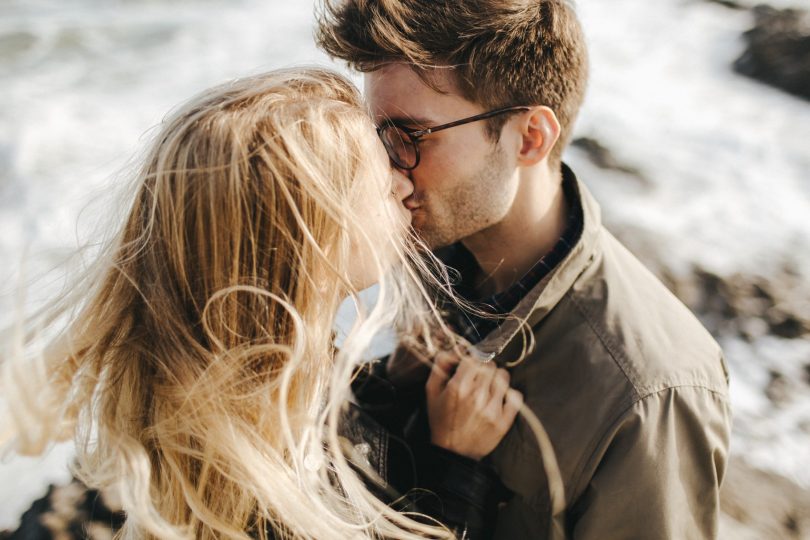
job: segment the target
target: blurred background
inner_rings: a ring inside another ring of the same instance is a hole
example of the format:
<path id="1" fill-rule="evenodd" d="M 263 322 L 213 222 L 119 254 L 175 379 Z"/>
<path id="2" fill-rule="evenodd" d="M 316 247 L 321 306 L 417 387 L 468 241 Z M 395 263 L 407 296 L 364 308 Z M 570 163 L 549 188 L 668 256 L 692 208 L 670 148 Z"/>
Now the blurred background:
<path id="1" fill-rule="evenodd" d="M 731 396 L 735 414 L 732 453 L 723 499 L 721 538 L 810 538 L 810 13 L 810 0 L 769 0 L 769 6 L 754 7 L 754 0 L 579 0 L 577 6 L 589 41 L 592 65 L 589 91 L 567 159 L 601 202 L 606 225 L 699 315 L 724 348 L 731 372 Z M 105 233 L 130 161 L 147 141 L 150 131 L 172 107 L 207 87 L 237 76 L 293 65 L 320 63 L 345 72 L 316 49 L 312 39 L 314 4 L 303 0 L 0 0 L 0 327 L 13 319 L 17 305 L 36 305 L 59 288 L 64 262 L 77 248 Z M 14 529 L 20 514 L 52 484 L 68 482 L 71 445 L 59 445 L 43 458 L 2 457 L 0 461 L 0 529 Z M 25 284 L 25 300 L 16 293 Z"/>

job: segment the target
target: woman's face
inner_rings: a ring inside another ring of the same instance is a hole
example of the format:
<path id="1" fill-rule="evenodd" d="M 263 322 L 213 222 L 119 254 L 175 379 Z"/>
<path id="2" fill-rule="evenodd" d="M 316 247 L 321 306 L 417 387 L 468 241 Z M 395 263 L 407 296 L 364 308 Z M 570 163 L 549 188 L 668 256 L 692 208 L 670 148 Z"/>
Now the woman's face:
<path id="1" fill-rule="evenodd" d="M 358 202 L 357 214 L 361 219 L 361 226 L 366 236 L 356 239 L 352 242 L 352 253 L 349 269 L 352 285 L 358 289 L 364 289 L 375 283 L 379 277 L 379 272 L 375 264 L 375 254 L 385 270 L 394 263 L 396 255 L 395 246 L 407 234 L 411 224 L 411 213 L 402 202 L 413 193 L 413 184 L 408 178 L 393 168 L 381 142 L 377 140 L 374 146 L 374 155 L 369 157 L 369 165 L 358 180 L 366 184 L 365 195 Z"/>

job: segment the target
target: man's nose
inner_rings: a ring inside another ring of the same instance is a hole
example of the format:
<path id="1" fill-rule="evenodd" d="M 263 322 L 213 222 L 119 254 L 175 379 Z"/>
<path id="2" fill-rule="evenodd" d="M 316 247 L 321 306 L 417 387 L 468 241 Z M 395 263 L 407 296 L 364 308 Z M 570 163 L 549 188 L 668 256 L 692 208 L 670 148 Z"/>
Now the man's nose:
<path id="1" fill-rule="evenodd" d="M 414 193 L 414 187 L 413 182 L 398 169 L 394 167 L 393 180 L 393 193 L 397 196 L 399 200 L 404 200 Z"/>

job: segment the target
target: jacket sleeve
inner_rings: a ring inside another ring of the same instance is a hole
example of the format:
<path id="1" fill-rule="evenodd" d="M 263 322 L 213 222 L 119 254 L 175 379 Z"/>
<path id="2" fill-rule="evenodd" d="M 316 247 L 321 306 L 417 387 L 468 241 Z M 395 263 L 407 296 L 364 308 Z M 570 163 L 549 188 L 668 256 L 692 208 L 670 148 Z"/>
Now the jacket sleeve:
<path id="1" fill-rule="evenodd" d="M 591 473 L 581 496 L 570 508 L 566 520 L 570 536 L 577 540 L 605 539 L 650 539 L 673 538 L 706 539 L 717 538 L 720 488 L 726 467 L 730 432 L 730 411 L 726 396 L 700 387 L 676 387 L 649 395 L 638 401 L 612 425 L 590 466 Z"/>
<path id="2" fill-rule="evenodd" d="M 444 524 L 459 537 L 471 540 L 490 537 L 499 500 L 504 496 L 504 488 L 491 467 L 430 444 L 429 429 L 425 412 L 423 383 L 406 388 L 396 387 L 386 379 L 384 360 L 358 374 L 353 385 L 355 398 L 362 410 L 388 432 L 386 479 L 395 491 L 406 496 L 395 505 L 400 510 L 421 513 Z"/>
<path id="3" fill-rule="evenodd" d="M 417 509 L 447 526 L 460 538 L 475 540 L 491 537 L 498 500 L 501 496 L 500 483 L 493 469 L 485 463 L 478 462 L 429 444 L 415 444 L 412 449 L 415 463 L 416 477 L 415 486 L 408 493 L 409 498 L 413 500 Z"/>

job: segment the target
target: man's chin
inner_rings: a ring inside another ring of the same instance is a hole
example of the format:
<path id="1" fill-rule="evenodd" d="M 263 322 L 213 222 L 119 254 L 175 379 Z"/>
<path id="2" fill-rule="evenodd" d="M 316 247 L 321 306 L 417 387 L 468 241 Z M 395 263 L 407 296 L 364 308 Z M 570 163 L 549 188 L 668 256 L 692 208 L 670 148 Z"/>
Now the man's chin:
<path id="1" fill-rule="evenodd" d="M 421 241 L 432 251 L 454 244 L 458 239 L 446 233 L 446 231 L 442 231 L 430 226 L 428 217 L 424 209 L 420 208 L 412 211 L 412 228 Z"/>
<path id="2" fill-rule="evenodd" d="M 412 227 L 417 237 L 432 251 L 438 248 L 434 245 L 436 239 L 433 236 L 429 228 L 425 228 L 423 223 L 421 223 L 415 219 L 412 222 Z"/>
<path id="3" fill-rule="evenodd" d="M 417 235 L 432 252 L 455 243 L 455 241 L 447 239 L 444 235 L 439 234 L 439 232 L 425 227 L 420 228 L 414 227 L 414 229 Z"/>

